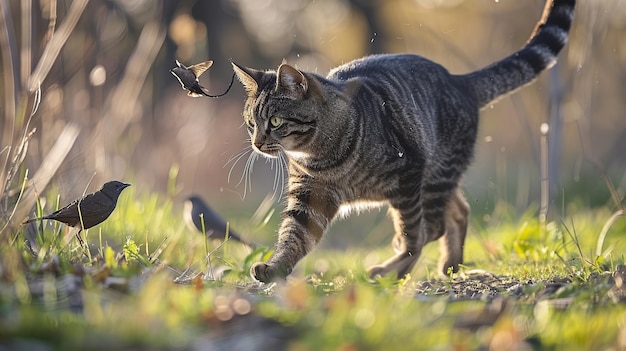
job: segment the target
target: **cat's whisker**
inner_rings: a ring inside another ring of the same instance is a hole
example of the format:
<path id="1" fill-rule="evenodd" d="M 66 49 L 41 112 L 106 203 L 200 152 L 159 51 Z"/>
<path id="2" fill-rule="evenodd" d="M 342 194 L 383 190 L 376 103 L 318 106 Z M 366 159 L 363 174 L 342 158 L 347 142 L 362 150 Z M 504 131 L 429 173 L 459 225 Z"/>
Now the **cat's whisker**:
<path id="1" fill-rule="evenodd" d="M 272 163 L 276 162 L 276 166 L 273 185 L 273 189 L 274 191 L 272 197 L 274 199 L 280 200 L 284 191 L 285 178 L 286 162 L 287 162 L 283 153 L 279 153 L 277 158 L 272 160 Z M 271 168 L 274 168 L 273 163 Z"/>
<path id="2" fill-rule="evenodd" d="M 270 162 L 270 167 L 273 171 L 274 169 L 274 177 L 272 185 L 272 189 L 274 190 L 274 193 L 277 186 L 277 176 L 278 168 L 277 159 L 271 159 Z"/>
<path id="3" fill-rule="evenodd" d="M 232 156 L 227 160 L 223 167 L 225 168 L 229 163 L 234 162 L 235 165 L 246 153 L 252 149 L 251 145 L 248 143 L 249 144 L 245 146 L 243 150 Z"/>
<path id="4" fill-rule="evenodd" d="M 278 193 L 278 197 L 276 198 L 280 199 L 282 196 L 284 189 L 285 169 L 284 165 L 285 159 L 282 153 L 279 157 L 278 163 L 279 165 L 277 177 L 278 175 L 280 182 L 277 189 Z"/>
<path id="5" fill-rule="evenodd" d="M 232 164 L 228 173 L 227 177 L 227 181 L 230 183 L 231 176 L 235 168 L 235 167 L 242 158 L 247 154 L 252 151 L 252 148 L 249 144 L 246 148 L 234 156 L 229 159 L 224 166 L 225 168 L 229 163 L 233 163 Z"/>
<path id="6" fill-rule="evenodd" d="M 288 162 L 287 158 L 283 155 L 282 159 L 283 165 L 282 177 L 281 182 L 281 190 L 280 188 L 281 193 L 279 197 L 279 198 L 283 196 L 282 195 L 286 190 L 286 180 L 289 175 L 289 169 Z"/>
<path id="7" fill-rule="evenodd" d="M 258 157 L 258 153 L 252 152 L 249 156 L 246 162 L 243 173 L 237 185 L 238 186 L 244 183 L 244 191 L 243 196 L 245 199 L 248 189 L 252 190 L 251 174 L 253 170 L 254 163 Z"/>

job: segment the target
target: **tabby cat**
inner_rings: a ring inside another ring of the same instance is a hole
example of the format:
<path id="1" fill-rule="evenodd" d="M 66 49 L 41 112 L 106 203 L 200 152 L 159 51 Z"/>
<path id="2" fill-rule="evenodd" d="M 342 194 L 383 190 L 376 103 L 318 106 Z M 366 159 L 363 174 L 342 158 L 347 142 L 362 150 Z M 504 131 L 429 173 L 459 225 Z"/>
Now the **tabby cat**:
<path id="1" fill-rule="evenodd" d="M 483 69 L 464 75 L 452 75 L 441 65 L 413 54 L 389 54 L 364 57 L 335 68 L 325 77 L 299 70 L 284 63 L 275 71 L 261 71 L 233 64 L 233 68 L 248 94 L 243 113 L 254 150 L 268 157 L 285 157 L 288 164 L 287 201 L 274 253 L 267 262 L 258 262 L 251 269 L 251 276 L 262 282 L 284 279 L 301 259 L 317 245 L 333 220 L 346 209 L 365 206 L 387 205 L 395 227 L 395 235 L 392 242 L 396 255 L 369 270 L 372 277 L 393 272 L 400 278 L 411 271 L 426 243 L 439 239 L 442 255 L 439 265 L 440 272 L 446 274 L 457 270 L 463 259 L 463 250 L 468 221 L 469 207 L 459 188 L 460 179 L 470 163 L 477 134 L 479 110 L 499 97 L 532 82 L 540 72 L 554 65 L 558 53 L 566 43 L 576 0 L 548 0 L 543 16 L 529 42 L 519 51 Z"/>

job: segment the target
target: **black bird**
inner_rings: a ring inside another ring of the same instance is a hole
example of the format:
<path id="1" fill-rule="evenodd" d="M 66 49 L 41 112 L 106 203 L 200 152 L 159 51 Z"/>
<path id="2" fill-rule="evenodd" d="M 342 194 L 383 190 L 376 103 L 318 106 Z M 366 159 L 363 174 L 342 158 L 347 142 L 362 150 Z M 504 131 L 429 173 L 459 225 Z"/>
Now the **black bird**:
<path id="1" fill-rule="evenodd" d="M 186 67 L 176 59 L 176 67 L 171 69 L 170 71 L 179 81 L 183 89 L 188 91 L 188 95 L 192 97 L 200 97 L 204 96 L 213 97 L 208 93 L 207 89 L 201 86 L 198 79 L 206 70 L 212 66 L 213 61 L 206 61 Z"/>
<path id="2" fill-rule="evenodd" d="M 191 228 L 195 228 L 202 233 L 202 225 L 203 221 L 206 235 L 215 238 L 224 238 L 226 234 L 226 229 L 227 225 L 223 218 L 206 204 L 198 195 L 192 195 L 185 200 L 184 207 L 184 214 L 187 225 Z M 253 247 L 253 245 L 242 239 L 240 235 L 229 227 L 228 234 L 229 237 L 250 247 Z"/>
<path id="3" fill-rule="evenodd" d="M 35 221 L 47 219 L 54 220 L 64 223 L 69 226 L 80 228 L 77 236 L 82 245 L 83 242 L 79 235 L 82 229 L 88 229 L 101 223 L 109 217 L 114 210 L 116 206 L 118 198 L 121 192 L 130 185 L 119 181 L 111 181 L 106 183 L 97 191 L 87 195 L 48 215 L 41 217 L 28 219 L 21 224 L 26 224 Z"/>

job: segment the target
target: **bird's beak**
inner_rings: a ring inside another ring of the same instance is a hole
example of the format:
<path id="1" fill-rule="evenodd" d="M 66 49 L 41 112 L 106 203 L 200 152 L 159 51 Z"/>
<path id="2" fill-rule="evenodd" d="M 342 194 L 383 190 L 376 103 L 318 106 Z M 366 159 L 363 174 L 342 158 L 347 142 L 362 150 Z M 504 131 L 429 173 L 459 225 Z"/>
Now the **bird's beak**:
<path id="1" fill-rule="evenodd" d="M 123 189 L 124 189 L 132 185 L 133 184 L 127 183 L 123 183 Z"/>

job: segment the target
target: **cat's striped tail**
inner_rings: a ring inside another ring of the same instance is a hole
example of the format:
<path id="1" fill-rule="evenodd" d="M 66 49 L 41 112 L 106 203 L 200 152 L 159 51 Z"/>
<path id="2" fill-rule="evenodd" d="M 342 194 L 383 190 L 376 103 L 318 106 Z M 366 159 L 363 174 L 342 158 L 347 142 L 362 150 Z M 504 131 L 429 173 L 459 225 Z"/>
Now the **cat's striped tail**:
<path id="1" fill-rule="evenodd" d="M 480 107 L 483 107 L 503 95 L 511 92 L 531 82 L 544 70 L 549 68 L 556 63 L 556 56 L 568 41 L 568 34 L 574 15 L 575 0 L 547 0 L 543 15 L 526 46 L 517 52 L 480 70 L 463 76 L 473 90 Z"/>

